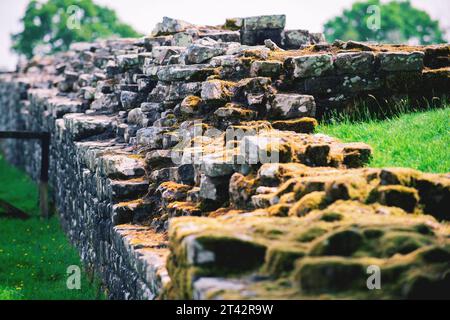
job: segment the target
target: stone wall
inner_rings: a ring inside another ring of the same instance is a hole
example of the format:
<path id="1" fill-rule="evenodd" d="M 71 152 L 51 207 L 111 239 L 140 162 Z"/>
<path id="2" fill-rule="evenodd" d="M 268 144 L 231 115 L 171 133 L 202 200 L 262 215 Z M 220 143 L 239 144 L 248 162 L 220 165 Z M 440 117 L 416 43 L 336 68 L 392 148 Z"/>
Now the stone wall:
<path id="1" fill-rule="evenodd" d="M 408 169 L 365 169 L 373 150 L 364 143 L 344 143 L 334 138 L 314 133 L 317 120 L 325 111 L 357 108 L 356 100 L 377 98 L 387 101 L 406 96 L 416 99 L 430 99 L 449 92 L 450 47 L 446 45 L 423 47 L 393 46 L 348 42 L 324 43 L 323 36 L 300 30 L 284 30 L 285 16 L 257 17 L 230 19 L 222 26 L 195 26 L 187 22 L 166 18 L 156 27 L 151 36 L 140 39 L 123 39 L 74 44 L 68 52 L 31 60 L 16 73 L 2 75 L 0 79 L 0 130 L 48 131 L 52 134 L 50 174 L 53 199 L 65 231 L 78 249 L 85 264 L 100 275 L 111 299 L 294 298 L 415 298 L 424 294 L 449 297 L 444 288 L 450 283 L 450 228 L 441 221 L 449 220 L 450 180 L 448 175 L 427 174 Z M 2 149 L 8 161 L 23 168 L 36 179 L 39 171 L 39 146 L 32 142 L 2 141 Z M 378 265 L 386 276 L 382 292 L 366 290 L 366 267 Z"/>

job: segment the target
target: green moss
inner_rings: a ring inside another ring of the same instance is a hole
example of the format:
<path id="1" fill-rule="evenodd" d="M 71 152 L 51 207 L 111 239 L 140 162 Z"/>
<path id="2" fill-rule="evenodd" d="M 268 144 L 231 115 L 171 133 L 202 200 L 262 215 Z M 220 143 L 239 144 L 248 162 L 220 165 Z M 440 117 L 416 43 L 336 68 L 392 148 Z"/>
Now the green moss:
<path id="1" fill-rule="evenodd" d="M 299 261 L 295 274 L 295 278 L 304 294 L 331 294 L 335 292 L 367 290 L 366 283 L 367 274 L 366 271 L 366 263 L 360 260 L 335 257 L 325 257 L 315 258 L 305 257 Z"/>
<path id="2" fill-rule="evenodd" d="M 339 200 L 358 200 L 363 201 L 367 196 L 369 186 L 364 178 L 356 175 L 344 175 L 341 177 L 337 177 L 331 181 L 326 184 L 325 188 L 326 196 L 326 200 L 330 203 Z"/>
<path id="3" fill-rule="evenodd" d="M 227 236 L 223 236 L 216 234 L 211 234 L 207 235 L 201 235 L 196 238 L 196 240 L 203 248 L 203 249 L 214 253 L 214 259 L 213 266 L 218 269 L 214 269 L 221 274 L 228 273 L 245 272 L 259 267 L 264 263 L 264 259 L 266 252 L 266 248 L 264 245 L 254 242 L 243 240 L 235 237 Z"/>
<path id="4" fill-rule="evenodd" d="M 226 19 L 225 26 L 224 24 L 224 29 L 235 31 L 241 30 L 240 29 L 240 28 L 237 24 L 237 23 L 236 19 Z"/>
<path id="5" fill-rule="evenodd" d="M 425 174 L 416 180 L 416 187 L 419 193 L 420 197 L 420 204 L 423 205 L 424 212 L 432 215 L 439 220 L 450 220 L 450 210 L 448 210 L 450 203 L 450 180 L 444 177 L 438 177 L 434 175 L 429 175 Z"/>
<path id="6" fill-rule="evenodd" d="M 300 162 L 310 166 L 326 166 L 328 163 L 330 150 L 330 146 L 327 144 L 311 144 L 306 147 L 306 150 L 304 154 L 299 156 Z"/>
<path id="7" fill-rule="evenodd" d="M 417 190 L 411 188 L 398 185 L 391 186 L 381 186 L 377 188 L 373 189 L 367 198 L 367 203 L 372 203 L 377 202 L 383 205 L 399 207 L 408 212 L 414 212 L 415 209 L 419 201 L 419 196 Z"/>
<path id="8" fill-rule="evenodd" d="M 416 300 L 423 300 L 450 299 L 450 294 L 449 290 L 450 284 L 450 273 L 447 273 L 442 276 L 419 274 L 409 279 L 408 283 L 405 285 L 404 294 L 407 299 Z"/>
<path id="9" fill-rule="evenodd" d="M 413 187 L 417 178 L 421 175 L 418 171 L 412 169 L 406 168 L 384 168 L 380 173 L 381 184 L 386 185 L 400 185 L 404 186 Z"/>
<path id="10" fill-rule="evenodd" d="M 288 214 L 291 208 L 291 206 L 283 204 L 279 204 L 269 207 L 267 210 L 270 216 L 279 217 L 284 217 L 288 216 Z"/>
<path id="11" fill-rule="evenodd" d="M 313 192 L 306 195 L 302 198 L 296 203 L 292 207 L 289 211 L 289 216 L 297 216 L 299 217 L 307 215 L 310 212 L 322 208 L 325 204 L 325 192 Z"/>
<path id="12" fill-rule="evenodd" d="M 317 120 L 313 118 L 303 117 L 303 118 L 291 120 L 284 120 L 276 121 L 272 122 L 272 126 L 274 129 L 288 131 L 293 131 L 299 133 L 313 133 L 318 125 L 318 124 Z"/>
<path id="13" fill-rule="evenodd" d="M 427 263 L 448 263 L 450 260 L 450 246 L 448 245 L 446 246 L 433 246 L 422 251 L 419 255 L 420 258 Z"/>
<path id="14" fill-rule="evenodd" d="M 276 191 L 276 196 L 280 197 L 284 194 L 293 192 L 295 187 L 297 183 L 297 179 L 293 178 L 281 184 L 278 188 L 277 193 Z"/>
<path id="15" fill-rule="evenodd" d="M 275 228 L 273 228 L 269 226 L 259 226 L 255 228 L 255 232 L 262 236 L 263 237 L 269 239 L 278 239 L 284 235 L 285 233 L 285 231 Z"/>
<path id="16" fill-rule="evenodd" d="M 429 238 L 425 236 L 418 234 L 410 232 L 393 232 L 386 233 L 380 240 L 380 249 L 382 256 L 386 257 L 390 257 L 396 254 L 408 254 L 422 247 L 430 244 L 431 242 Z"/>
<path id="17" fill-rule="evenodd" d="M 350 256 L 354 254 L 360 247 L 364 240 L 363 236 L 359 230 L 353 229 L 345 229 L 336 231 L 328 235 L 324 238 L 320 238 L 314 243 L 312 248 L 310 254 L 314 256 Z"/>
<path id="18" fill-rule="evenodd" d="M 343 215 L 339 213 L 333 212 L 327 212 L 322 215 L 321 220 L 327 222 L 334 222 L 339 221 L 343 219 Z"/>
<path id="19" fill-rule="evenodd" d="M 419 233 L 425 235 L 433 235 L 435 234 L 431 226 L 428 225 L 424 223 L 423 223 L 416 225 L 413 229 Z"/>
<path id="20" fill-rule="evenodd" d="M 310 242 L 323 235 L 328 231 L 324 229 L 319 227 L 310 227 L 305 231 L 300 234 L 296 239 L 297 241 L 302 242 Z"/>
<path id="21" fill-rule="evenodd" d="M 409 215 L 399 208 L 377 205 L 365 205 L 358 201 L 339 201 L 331 204 L 326 210 L 314 210 L 304 217 L 269 217 L 264 209 L 244 215 L 223 216 L 215 219 L 197 218 L 177 218 L 172 220 L 172 225 L 179 229 L 177 237 L 171 237 L 171 241 L 177 248 L 181 235 L 204 234 L 207 238 L 211 234 L 221 238 L 232 238 L 261 245 L 266 248 L 264 261 L 259 260 L 258 263 L 247 263 L 247 257 L 255 254 L 242 254 L 241 246 L 238 242 L 229 244 L 228 240 L 217 240 L 221 244 L 217 247 L 214 240 L 211 250 L 218 259 L 212 263 L 200 265 L 202 275 L 237 279 L 254 279 L 252 275 L 260 275 L 257 281 L 253 281 L 242 291 L 225 290 L 215 297 L 220 298 L 251 298 L 246 294 L 251 291 L 257 299 L 315 299 L 319 298 L 344 299 L 383 299 L 407 297 L 409 280 L 421 275 L 430 276 L 435 284 L 426 290 L 445 283 L 444 275 L 449 272 L 448 259 L 450 252 L 449 239 L 448 235 L 450 230 L 446 224 L 440 224 L 430 216 L 418 215 Z M 367 290 L 366 282 L 370 275 L 367 266 L 375 265 L 381 268 L 382 290 Z M 237 264 L 229 268 L 221 268 L 232 260 Z M 192 268 L 180 264 L 177 268 Z M 241 254 L 223 251 L 230 250 Z M 178 254 L 187 255 L 179 250 Z"/>
<path id="22" fill-rule="evenodd" d="M 383 236 L 385 232 L 384 231 L 384 230 L 377 228 L 368 228 L 363 231 L 364 237 L 370 240 L 371 239 L 377 239 Z"/>
<path id="23" fill-rule="evenodd" d="M 264 271 L 272 275 L 279 276 L 294 269 L 295 261 L 305 256 L 304 250 L 300 249 L 292 248 L 285 246 L 276 246 L 270 248 L 267 253 L 266 263 L 264 269 Z"/>

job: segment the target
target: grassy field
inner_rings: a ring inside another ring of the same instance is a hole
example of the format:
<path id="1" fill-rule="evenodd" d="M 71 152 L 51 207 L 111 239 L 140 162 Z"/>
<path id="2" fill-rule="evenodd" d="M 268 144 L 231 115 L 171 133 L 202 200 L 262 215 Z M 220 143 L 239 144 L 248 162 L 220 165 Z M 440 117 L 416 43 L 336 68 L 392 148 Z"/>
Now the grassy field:
<path id="1" fill-rule="evenodd" d="M 48 221 L 42 221 L 38 218 L 37 193 L 37 187 L 29 178 L 19 171 L 6 164 L 0 154 L 0 198 L 11 203 L 24 211 L 32 214 L 32 218 L 25 221 L 4 218 L 0 210 L 0 299 L 95 299 L 97 295 L 97 284 L 89 284 L 86 273 L 82 273 L 81 290 L 68 290 L 66 284 L 67 277 L 66 270 L 71 265 L 81 266 L 79 257 L 76 251 L 69 243 L 60 227 L 58 219 L 54 217 Z"/>
<path id="2" fill-rule="evenodd" d="M 354 123 L 349 121 L 328 125 L 320 125 L 318 132 L 327 134 L 348 142 L 365 142 L 373 147 L 375 153 L 369 166 L 376 167 L 390 167 L 394 166 L 414 168 L 426 172 L 445 173 L 450 172 L 450 106 L 443 109 L 438 109 L 421 112 L 400 115 L 387 120 L 379 121 L 374 120 Z"/>

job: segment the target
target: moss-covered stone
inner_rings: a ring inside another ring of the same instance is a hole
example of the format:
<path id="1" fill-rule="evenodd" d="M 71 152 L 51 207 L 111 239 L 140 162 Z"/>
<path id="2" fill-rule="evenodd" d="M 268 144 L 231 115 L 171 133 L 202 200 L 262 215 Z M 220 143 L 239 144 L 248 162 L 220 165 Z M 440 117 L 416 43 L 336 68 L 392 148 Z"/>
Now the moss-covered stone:
<path id="1" fill-rule="evenodd" d="M 315 191 L 317 192 L 312 192 L 308 194 L 301 198 L 298 202 L 293 205 L 288 214 L 291 216 L 297 216 L 299 217 L 304 216 L 311 211 L 319 209 L 326 204 L 325 198 L 326 200 L 325 192 Z"/>
<path id="2" fill-rule="evenodd" d="M 327 233 L 327 229 L 322 228 L 318 227 L 310 227 L 298 235 L 298 237 L 296 237 L 296 240 L 300 242 L 310 242 L 323 235 L 326 233 Z"/>
<path id="3" fill-rule="evenodd" d="M 378 202 L 383 205 L 394 206 L 401 208 L 408 212 L 414 212 L 415 209 L 419 201 L 419 197 L 418 193 L 416 189 L 406 187 L 398 185 L 393 186 L 381 186 L 372 190 L 367 199 L 368 203 Z"/>
<path id="4" fill-rule="evenodd" d="M 326 236 L 326 238 L 322 238 L 318 239 L 316 244 L 313 244 L 310 254 L 314 256 L 350 256 L 354 254 L 359 248 L 363 241 L 363 236 L 359 230 L 350 228 L 350 229 L 339 230 Z"/>
<path id="5" fill-rule="evenodd" d="M 273 121 L 272 124 L 273 128 L 276 129 L 286 131 L 293 131 L 299 133 L 314 133 L 315 129 L 318 125 L 318 123 L 316 119 L 307 117 L 302 117 L 304 118 L 289 120 L 285 120 Z"/>
<path id="6" fill-rule="evenodd" d="M 390 257 L 396 254 L 408 254 L 420 248 L 430 244 L 431 242 L 428 237 L 419 234 L 397 231 L 393 231 L 384 235 L 380 240 L 380 249 L 383 255 L 383 256 Z"/>
<path id="7" fill-rule="evenodd" d="M 353 260 L 349 260 L 345 258 L 335 257 L 325 257 L 311 258 L 307 257 L 299 261 L 295 274 L 295 278 L 303 293 L 308 294 L 331 294 L 341 291 L 358 290 L 367 289 L 366 282 L 367 275 L 366 270 L 368 263 L 365 261 Z"/>
<path id="8" fill-rule="evenodd" d="M 291 206 L 284 204 L 277 204 L 267 208 L 267 211 L 270 216 L 279 217 L 284 217 L 288 216 Z"/>
<path id="9" fill-rule="evenodd" d="M 215 254 L 203 254 L 203 263 L 195 265 L 201 269 L 196 271 L 195 279 L 208 275 L 239 279 L 260 298 L 315 298 L 319 297 L 334 298 L 406 298 L 412 295 L 408 286 L 414 277 L 432 275 L 437 287 L 445 283 L 445 277 L 436 277 L 449 272 L 448 257 L 450 253 L 450 227 L 439 223 L 431 216 L 408 214 L 400 208 L 383 206 L 379 204 L 365 205 L 358 201 L 347 201 L 339 200 L 324 209 L 313 210 L 303 217 L 271 217 L 266 210 L 258 210 L 251 213 L 223 215 L 214 219 L 198 218 L 178 218 L 173 220 L 170 234 L 173 254 L 181 268 L 191 269 L 186 265 L 189 256 L 198 257 L 202 255 L 190 255 L 188 250 L 180 248 L 179 243 L 189 239 L 207 239 L 198 241 L 201 247 L 198 252 L 209 252 L 228 253 L 220 258 L 232 257 L 234 262 L 218 261 Z M 370 275 L 367 268 L 372 265 L 380 266 L 382 274 L 382 292 L 367 290 L 366 281 Z M 242 259 L 230 251 L 242 252 L 241 247 L 250 252 L 248 257 L 255 257 L 260 247 L 266 248 L 264 262 L 259 259 Z M 246 294 L 230 290 L 218 295 L 224 297 L 245 298 Z"/>
<path id="10" fill-rule="evenodd" d="M 420 197 L 420 203 L 423 204 L 425 213 L 430 214 L 440 220 L 450 220 L 450 179 L 443 176 L 439 176 L 427 174 L 424 174 L 417 178 L 415 183 Z"/>
<path id="11" fill-rule="evenodd" d="M 281 245 L 269 248 L 266 258 L 266 263 L 263 272 L 266 272 L 272 275 L 279 276 L 284 273 L 291 272 L 294 268 L 296 260 L 305 256 L 304 250 L 300 248 L 294 248 L 286 247 Z"/>

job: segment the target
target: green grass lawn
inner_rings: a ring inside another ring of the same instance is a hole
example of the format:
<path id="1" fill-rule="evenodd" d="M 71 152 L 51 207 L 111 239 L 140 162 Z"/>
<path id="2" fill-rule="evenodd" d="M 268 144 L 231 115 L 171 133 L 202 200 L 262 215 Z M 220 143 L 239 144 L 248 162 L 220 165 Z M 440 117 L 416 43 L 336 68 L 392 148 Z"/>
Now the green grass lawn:
<path id="1" fill-rule="evenodd" d="M 29 178 L 18 170 L 6 164 L 0 154 L 0 198 L 11 203 L 26 212 L 32 214 L 32 218 L 24 221 L 2 217 L 2 213 L 0 210 L 0 300 L 7 299 L 95 299 L 97 295 L 97 284 L 89 284 L 87 274 L 82 273 L 80 290 L 69 290 L 66 285 L 67 275 L 67 268 L 71 265 L 82 266 L 77 252 L 69 243 L 60 227 L 58 219 L 54 217 L 47 221 L 43 221 L 38 218 L 37 187 Z"/>
<path id="2" fill-rule="evenodd" d="M 372 146 L 374 150 L 370 167 L 408 167 L 427 172 L 444 173 L 450 172 L 450 105 L 445 108 L 400 115 L 391 119 L 380 121 L 370 121 L 355 123 L 348 121 L 341 123 L 319 126 L 318 132 L 327 134 L 347 142 L 364 142 Z"/>

